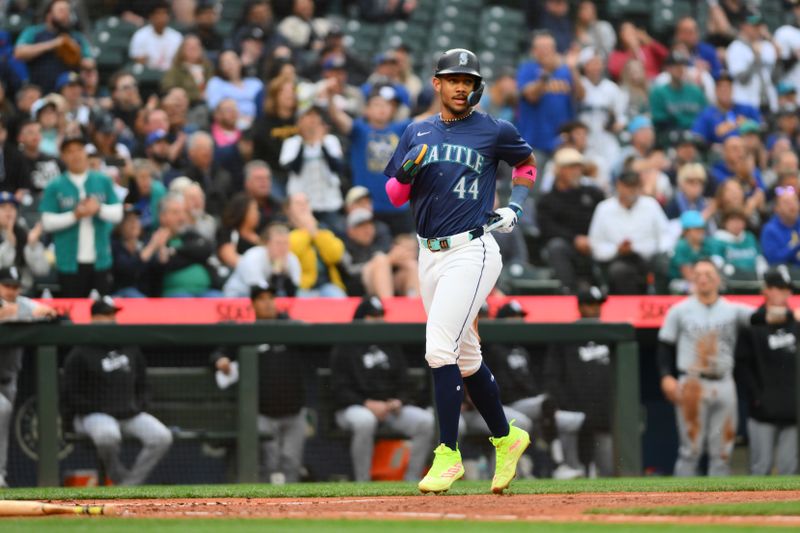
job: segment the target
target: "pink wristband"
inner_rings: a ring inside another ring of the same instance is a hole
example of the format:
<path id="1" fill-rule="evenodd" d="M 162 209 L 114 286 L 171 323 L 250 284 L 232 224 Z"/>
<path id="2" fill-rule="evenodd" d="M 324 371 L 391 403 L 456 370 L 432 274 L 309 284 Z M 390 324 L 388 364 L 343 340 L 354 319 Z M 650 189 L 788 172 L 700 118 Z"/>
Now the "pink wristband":
<path id="1" fill-rule="evenodd" d="M 537 167 L 530 165 L 523 165 L 515 167 L 512 173 L 512 179 L 517 178 L 528 180 L 531 184 L 535 183 L 537 176 Z"/>
<path id="2" fill-rule="evenodd" d="M 400 207 L 409 200 L 411 188 L 411 184 L 403 184 L 393 177 L 386 182 L 385 189 L 392 205 L 396 207 Z"/>

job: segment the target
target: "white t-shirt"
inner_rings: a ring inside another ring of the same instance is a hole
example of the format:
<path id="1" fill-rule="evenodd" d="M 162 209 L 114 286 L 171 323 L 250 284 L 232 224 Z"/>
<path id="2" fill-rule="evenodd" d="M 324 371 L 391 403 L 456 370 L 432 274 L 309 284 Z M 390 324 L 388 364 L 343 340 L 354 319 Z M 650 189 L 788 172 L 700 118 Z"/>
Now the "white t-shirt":
<path id="1" fill-rule="evenodd" d="M 224 293 L 226 297 L 249 297 L 251 287 L 269 280 L 273 272 L 273 265 L 265 246 L 254 246 L 245 252 L 241 257 L 236 267 L 224 286 Z M 299 287 L 301 274 L 301 266 L 296 256 L 290 252 L 286 259 L 286 271 L 294 284 Z"/>
<path id="2" fill-rule="evenodd" d="M 129 46 L 129 55 L 131 59 L 145 57 L 147 67 L 154 70 L 165 71 L 170 68 L 173 58 L 183 40 L 182 34 L 176 30 L 169 27 L 165 28 L 161 34 L 157 34 L 152 26 L 148 24 L 135 32 Z"/>
<path id="3" fill-rule="evenodd" d="M 741 40 L 737 39 L 730 44 L 726 51 L 726 61 L 730 74 L 734 77 L 733 92 L 733 99 L 734 103 L 747 104 L 760 109 L 761 101 L 762 83 L 766 92 L 770 108 L 774 112 L 777 108 L 777 96 L 771 76 L 777 60 L 777 53 L 772 44 L 766 41 L 760 41 L 761 68 L 757 71 L 745 82 L 740 81 L 736 78 L 750 69 L 755 59 L 754 51 L 750 46 Z"/>
<path id="4" fill-rule="evenodd" d="M 777 29 L 774 36 L 776 42 L 780 49 L 781 59 L 788 59 L 794 55 L 800 53 L 800 28 L 793 25 L 784 25 Z M 796 89 L 800 87 L 800 62 L 796 62 L 790 71 L 783 76 L 783 80 L 792 83 Z"/>

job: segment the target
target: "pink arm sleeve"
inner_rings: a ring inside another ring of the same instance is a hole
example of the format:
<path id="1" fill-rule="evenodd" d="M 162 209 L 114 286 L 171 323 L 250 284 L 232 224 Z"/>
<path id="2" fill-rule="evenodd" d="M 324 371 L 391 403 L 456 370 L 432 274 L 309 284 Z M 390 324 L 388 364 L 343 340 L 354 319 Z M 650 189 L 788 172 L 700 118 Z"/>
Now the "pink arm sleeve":
<path id="1" fill-rule="evenodd" d="M 386 182 L 385 189 L 392 205 L 396 207 L 399 207 L 409 200 L 411 188 L 411 184 L 403 184 L 396 180 L 396 178 L 392 177 Z"/>

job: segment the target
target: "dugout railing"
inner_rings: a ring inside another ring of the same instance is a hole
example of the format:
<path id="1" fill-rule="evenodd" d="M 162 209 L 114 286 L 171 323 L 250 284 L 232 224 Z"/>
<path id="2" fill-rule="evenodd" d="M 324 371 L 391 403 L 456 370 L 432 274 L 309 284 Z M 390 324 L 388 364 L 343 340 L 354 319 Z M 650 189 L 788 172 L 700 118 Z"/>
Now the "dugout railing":
<path id="1" fill-rule="evenodd" d="M 239 346 L 240 381 L 238 386 L 236 439 L 238 482 L 257 482 L 259 438 L 257 426 L 258 398 L 258 344 L 271 343 L 329 347 L 341 343 L 395 343 L 424 342 L 425 324 L 370 323 L 350 324 L 305 324 L 301 323 L 190 325 L 128 325 L 98 324 L 88 325 L 17 323 L 0 325 L 0 346 L 22 346 L 35 348 L 38 454 L 37 479 L 38 486 L 57 486 L 60 482 L 58 451 L 59 429 L 59 376 L 57 348 L 84 345 L 133 344 L 143 346 L 181 347 L 203 345 Z M 638 347 L 633 326 L 629 324 L 600 323 L 544 324 L 488 322 L 480 325 L 482 343 L 513 342 L 522 344 L 547 343 L 602 342 L 614 345 L 612 357 L 613 381 L 611 399 L 616 475 L 637 477 L 642 471 L 640 385 Z"/>

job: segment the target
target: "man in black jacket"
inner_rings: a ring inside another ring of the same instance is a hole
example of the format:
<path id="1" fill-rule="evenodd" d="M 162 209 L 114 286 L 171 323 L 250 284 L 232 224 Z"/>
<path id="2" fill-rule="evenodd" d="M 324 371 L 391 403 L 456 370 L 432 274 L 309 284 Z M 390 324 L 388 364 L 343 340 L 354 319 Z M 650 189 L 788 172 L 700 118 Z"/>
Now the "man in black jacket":
<path id="1" fill-rule="evenodd" d="M 258 347 L 259 410 L 258 423 L 260 432 L 268 433 L 274 438 L 261 442 L 263 478 L 274 483 L 299 481 L 302 466 L 306 434 L 305 389 L 304 383 L 305 369 L 304 361 L 295 347 L 279 344 L 263 344 Z M 265 281 L 261 284 L 251 287 L 250 297 L 257 323 L 276 320 L 289 320 L 288 315 L 275 307 L 275 292 Z M 217 371 L 227 376 L 239 375 L 234 356 L 235 351 L 230 348 L 221 348 L 212 355 L 212 363 Z"/>
<path id="2" fill-rule="evenodd" d="M 406 480 L 416 482 L 421 476 L 427 458 L 434 446 L 435 423 L 433 413 L 410 404 L 406 359 L 398 345 L 339 345 L 334 348 L 331 358 L 331 384 L 336 411 L 336 419 L 339 426 L 352 432 L 350 451 L 356 481 L 369 481 L 374 447 L 375 430 L 382 424 L 409 437 L 411 441 L 411 455 L 405 475 Z M 384 314 L 384 308 L 379 298 L 366 296 L 354 313 L 354 320 L 382 321 Z"/>
<path id="3" fill-rule="evenodd" d="M 750 471 L 754 475 L 769 475 L 774 467 L 779 475 L 795 475 L 798 471 L 798 444 L 796 399 L 796 376 L 797 326 L 792 313 L 786 311 L 791 292 L 791 281 L 787 272 L 779 268 L 772 268 L 765 275 L 763 293 L 766 301 L 756 312 L 752 320 L 754 324 L 741 332 L 737 342 L 735 376 L 749 403 L 748 433 L 749 439 Z M 767 315 L 786 316 L 784 323 L 768 324 Z"/>
<path id="4" fill-rule="evenodd" d="M 144 411 L 146 400 L 146 362 L 137 346 L 77 346 L 72 349 L 64 363 L 65 400 L 69 412 L 75 415 L 73 424 L 76 432 L 87 434 L 95 445 L 108 477 L 113 483 L 121 485 L 138 485 L 146 481 L 149 474 L 170 448 L 173 439 L 170 430 L 154 417 Z M 110 297 L 104 297 L 92 303 L 91 316 L 93 323 L 114 323 L 116 314 L 120 309 Z M 132 436 L 141 442 L 142 448 L 130 470 L 124 466 L 120 458 L 120 449 L 123 436 Z"/>
<path id="5" fill-rule="evenodd" d="M 583 157 L 577 150 L 570 148 L 563 148 L 556 153 L 554 162 L 556 177 L 552 190 L 544 196 L 538 206 L 538 222 L 545 248 L 545 254 L 549 264 L 555 270 L 555 275 L 570 292 L 576 291 L 581 277 L 587 277 L 591 272 L 591 248 L 588 237 L 589 228 L 595 208 L 604 198 L 604 193 L 597 187 L 581 183 L 583 172 Z"/>
<path id="6" fill-rule="evenodd" d="M 612 378 L 610 362 L 611 346 L 590 341 L 578 343 L 554 344 L 550 346 L 545 365 L 545 380 L 561 408 L 585 414 L 581 435 L 581 462 L 589 465 L 594 462 L 597 475 L 605 477 L 614 476 L 613 445 L 611 435 L 610 403 Z M 579 322 L 597 321 L 606 298 L 600 288 L 592 287 L 578 292 L 578 307 L 581 318 Z M 564 442 L 565 449 L 572 449 L 571 443 Z M 562 436 L 562 440 L 568 441 L 568 437 Z"/>

